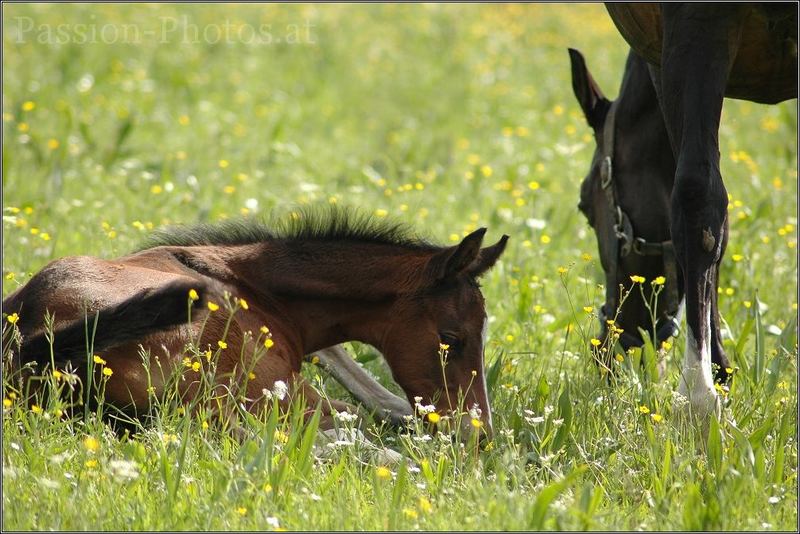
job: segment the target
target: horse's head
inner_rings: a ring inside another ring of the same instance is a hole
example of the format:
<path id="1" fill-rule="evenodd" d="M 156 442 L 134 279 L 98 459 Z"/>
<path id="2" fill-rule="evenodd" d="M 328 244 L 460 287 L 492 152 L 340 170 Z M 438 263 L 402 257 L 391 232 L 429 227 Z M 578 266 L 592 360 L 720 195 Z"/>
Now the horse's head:
<path id="1" fill-rule="evenodd" d="M 656 338 L 663 340 L 676 333 L 683 290 L 670 239 L 670 197 L 675 171 L 675 164 L 660 108 L 646 62 L 630 52 L 619 96 L 614 102 L 607 99 L 591 75 L 580 52 L 570 49 L 573 90 L 597 142 L 589 172 L 581 183 L 579 208 L 595 232 L 606 281 L 606 300 L 600 315 L 603 338 L 608 333 L 608 320 L 616 319 L 616 326 L 623 330 L 619 340 L 625 349 L 643 344 L 638 328 L 653 333 L 654 327 L 650 306 L 656 318 Z M 623 284 L 626 293 L 633 285 L 632 276 L 645 277 L 641 292 L 637 286 L 624 298 L 618 287 Z M 666 282 L 662 285 L 652 283 L 663 276 Z M 655 302 L 654 290 L 660 291 Z"/>
<path id="2" fill-rule="evenodd" d="M 415 289 L 398 296 L 391 308 L 391 325 L 384 333 L 380 348 L 385 355 L 395 380 L 403 389 L 412 405 L 434 406 L 437 413 L 443 415 L 462 410 L 471 411 L 472 417 L 462 417 L 462 426 L 479 425 L 488 436 L 492 433 L 492 421 L 484 374 L 483 356 L 487 322 L 484 301 L 476 279 L 493 265 L 504 250 L 508 236 L 503 236 L 496 245 L 480 248 L 486 229 L 480 229 L 467 236 L 459 245 L 433 251 L 426 255 L 409 276 L 415 279 L 411 286 Z"/>

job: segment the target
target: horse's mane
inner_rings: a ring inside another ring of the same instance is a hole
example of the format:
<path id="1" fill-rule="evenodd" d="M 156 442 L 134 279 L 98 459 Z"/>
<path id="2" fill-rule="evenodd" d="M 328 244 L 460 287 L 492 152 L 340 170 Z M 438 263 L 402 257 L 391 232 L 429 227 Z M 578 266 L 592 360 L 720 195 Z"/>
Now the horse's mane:
<path id="1" fill-rule="evenodd" d="M 416 234 L 408 224 L 390 218 L 384 219 L 355 209 L 331 206 L 295 208 L 285 217 L 272 217 L 268 223 L 261 219 L 231 219 L 212 224 L 208 223 L 169 226 L 152 233 L 137 250 L 144 250 L 159 246 L 240 245 L 268 241 L 280 241 L 355 242 L 381 244 L 419 250 L 434 250 L 440 248 Z"/>

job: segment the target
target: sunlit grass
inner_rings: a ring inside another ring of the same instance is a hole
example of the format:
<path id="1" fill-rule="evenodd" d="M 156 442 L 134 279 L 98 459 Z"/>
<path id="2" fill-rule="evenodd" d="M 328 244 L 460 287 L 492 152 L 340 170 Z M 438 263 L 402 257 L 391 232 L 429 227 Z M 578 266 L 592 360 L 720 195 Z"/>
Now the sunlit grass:
<path id="1" fill-rule="evenodd" d="M 601 5 L 74 5 L 4 5 L 3 294 L 7 295 L 53 258 L 76 253 L 110 257 L 126 254 L 161 224 L 253 217 L 311 202 L 356 206 L 379 217 L 398 217 L 445 245 L 484 225 L 488 238 L 511 235 L 506 254 L 481 282 L 490 319 L 486 363 L 496 434 L 490 449 L 479 453 L 424 430 L 405 436 L 383 429 L 363 430 L 371 442 L 397 450 L 412 460 L 407 466 L 383 465 L 356 445 L 312 443 L 295 417 L 245 419 L 245 434 L 219 429 L 209 417 L 188 417 L 175 402 L 163 402 L 152 425 L 132 438 L 121 438 L 94 417 L 66 419 L 65 406 L 43 403 L 27 406 L 4 384 L 3 526 L 14 529 L 473 529 L 793 529 L 797 519 L 797 339 L 797 203 L 796 101 L 773 106 L 726 100 L 720 134 L 721 166 L 728 190 L 731 237 L 720 277 L 719 300 L 726 346 L 737 371 L 727 396 L 726 418 L 706 436 L 683 422 L 674 396 L 684 339 L 607 359 L 616 376 L 607 382 L 592 361 L 610 343 L 595 337 L 603 283 L 594 235 L 576 209 L 579 183 L 588 168 L 595 142 L 572 95 L 567 47 L 581 48 L 608 97 L 617 94 L 627 49 Z M 308 42 L 260 45 L 185 43 L 177 29 L 167 39 L 145 38 L 140 43 L 44 44 L 18 34 L 19 17 L 45 26 L 91 21 L 159 30 L 176 19 L 202 28 L 215 24 L 270 24 L 276 36 L 292 24 L 312 28 Z M 371 348 L 354 342 L 353 353 L 375 374 L 387 380 L 390 374 Z M 345 390 L 310 366 L 305 375 L 333 398 L 348 398 Z M 182 372 L 200 374 L 208 362 L 202 352 L 190 354 Z M 657 358 L 665 358 L 666 377 L 658 382 L 648 370 Z M 53 388 L 67 388 L 64 376 L 52 378 Z"/>

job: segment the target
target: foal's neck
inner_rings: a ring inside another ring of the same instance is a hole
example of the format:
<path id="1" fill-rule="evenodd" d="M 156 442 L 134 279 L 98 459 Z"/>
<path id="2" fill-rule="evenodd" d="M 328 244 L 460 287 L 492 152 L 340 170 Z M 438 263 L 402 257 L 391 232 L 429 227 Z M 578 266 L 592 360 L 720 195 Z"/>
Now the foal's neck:
<path id="1" fill-rule="evenodd" d="M 368 243 L 337 244 L 324 242 L 264 242 L 240 248 L 239 253 L 229 255 L 228 267 L 236 279 L 247 286 L 267 308 L 277 306 L 282 314 L 286 314 L 302 340 L 303 350 L 307 353 L 344 341 L 357 340 L 379 346 L 383 331 L 375 325 L 387 324 L 391 308 L 398 295 L 415 291 L 432 251 L 408 249 L 396 246 Z"/>

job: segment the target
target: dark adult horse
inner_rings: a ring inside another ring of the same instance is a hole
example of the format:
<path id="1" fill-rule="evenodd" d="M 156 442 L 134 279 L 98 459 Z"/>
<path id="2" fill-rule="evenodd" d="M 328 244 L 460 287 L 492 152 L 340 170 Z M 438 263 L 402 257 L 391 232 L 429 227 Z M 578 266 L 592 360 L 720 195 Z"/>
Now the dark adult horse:
<path id="1" fill-rule="evenodd" d="M 630 46 L 650 64 L 649 71 L 661 107 L 667 134 L 675 161 L 675 173 L 670 202 L 670 229 L 675 256 L 683 276 L 688 327 L 684 366 L 678 390 L 688 398 L 695 413 L 701 417 L 718 410 L 718 398 L 713 385 L 712 360 L 719 365 L 718 377 L 726 378 L 728 362 L 722 346 L 716 298 L 719 268 L 728 238 L 727 195 L 719 169 L 718 129 L 724 96 L 771 104 L 797 97 L 797 4 L 740 4 L 669 3 L 665 4 L 607 4 L 608 13 Z"/>

